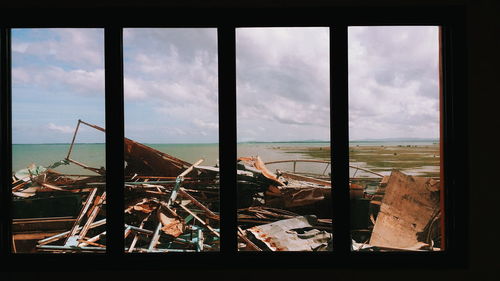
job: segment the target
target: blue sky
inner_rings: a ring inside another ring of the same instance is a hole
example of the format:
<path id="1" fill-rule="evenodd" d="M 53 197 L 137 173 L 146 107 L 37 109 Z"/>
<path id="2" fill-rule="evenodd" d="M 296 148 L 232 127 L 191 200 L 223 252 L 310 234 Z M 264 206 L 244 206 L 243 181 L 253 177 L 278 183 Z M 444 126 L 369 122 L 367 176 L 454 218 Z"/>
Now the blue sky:
<path id="1" fill-rule="evenodd" d="M 104 90 L 103 31 L 98 29 L 15 29 L 12 32 L 12 74 L 13 80 L 12 99 L 13 143 L 66 143 L 71 142 L 71 138 L 78 119 L 104 126 Z M 104 135 L 88 128 L 84 128 L 77 141 L 84 142 L 104 142 Z"/>
<path id="2" fill-rule="evenodd" d="M 125 133 L 127 137 L 146 143 L 212 143 L 218 141 L 217 93 L 218 89 L 216 29 L 124 29 L 125 107 Z M 327 28 L 243 28 L 237 30 L 237 91 L 238 141 L 329 140 L 329 41 Z M 351 139 L 411 137 L 434 138 L 438 136 L 437 27 L 350 27 L 349 32 L 349 126 Z M 13 75 L 13 143 L 66 143 L 70 141 L 78 118 L 104 127 L 104 41 L 103 29 L 14 29 L 12 33 Z M 104 135 L 91 129 L 83 129 L 77 142 L 104 142 Z"/>
<path id="3" fill-rule="evenodd" d="M 125 119 L 126 136 L 133 139 L 144 142 L 163 143 L 218 143 L 218 78 L 217 47 L 217 30 L 212 28 L 198 29 L 170 28 L 168 29 L 124 29 Z"/>

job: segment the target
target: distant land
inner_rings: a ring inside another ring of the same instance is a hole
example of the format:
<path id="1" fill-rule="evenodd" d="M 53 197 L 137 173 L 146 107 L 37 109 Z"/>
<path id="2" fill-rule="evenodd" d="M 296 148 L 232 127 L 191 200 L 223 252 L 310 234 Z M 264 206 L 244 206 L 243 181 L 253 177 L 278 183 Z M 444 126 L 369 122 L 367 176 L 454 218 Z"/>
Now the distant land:
<path id="1" fill-rule="evenodd" d="M 429 138 L 380 138 L 378 139 L 363 139 L 349 140 L 349 142 L 439 142 L 439 139 Z M 327 140 L 301 140 L 299 141 L 251 141 L 237 142 L 240 144 L 246 144 L 271 143 L 328 143 L 331 141 Z"/>
<path id="2" fill-rule="evenodd" d="M 429 138 L 381 138 L 377 139 L 363 139 L 349 140 L 349 142 L 357 142 L 355 143 L 364 142 L 439 142 L 439 139 Z M 271 143 L 269 144 L 276 143 L 329 143 L 329 140 L 320 140 L 314 139 L 316 140 L 307 140 L 285 141 L 246 141 L 236 142 L 239 144 L 260 144 Z M 171 145 L 180 144 L 178 145 L 187 144 L 218 144 L 216 143 L 202 143 L 191 142 L 187 143 L 142 143 L 148 145 L 173 144 Z M 13 143 L 16 145 L 30 145 L 34 144 L 53 145 L 68 145 L 71 143 Z M 105 144 L 103 143 L 87 143 L 77 142 L 74 144 Z"/>
<path id="3" fill-rule="evenodd" d="M 250 144 L 267 143 L 328 143 L 331 141 L 327 140 L 301 140 L 299 141 L 248 141 L 236 142 L 239 144 Z"/>
<path id="4" fill-rule="evenodd" d="M 439 142 L 439 139 L 433 138 L 380 138 L 378 139 L 366 139 L 350 140 L 350 142 Z"/>

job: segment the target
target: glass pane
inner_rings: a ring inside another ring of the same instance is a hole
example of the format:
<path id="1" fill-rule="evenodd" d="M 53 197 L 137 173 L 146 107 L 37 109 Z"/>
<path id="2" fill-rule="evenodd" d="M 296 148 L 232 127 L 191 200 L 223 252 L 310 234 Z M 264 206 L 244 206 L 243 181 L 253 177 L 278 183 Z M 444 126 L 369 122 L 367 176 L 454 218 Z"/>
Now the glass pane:
<path id="1" fill-rule="evenodd" d="M 349 114 L 351 219 L 352 251 L 435 251 L 441 249 L 441 222 L 440 173 L 439 48 L 439 28 L 430 26 L 398 26 L 394 27 L 349 27 Z"/>
<path id="2" fill-rule="evenodd" d="M 124 29 L 125 109 L 125 238 L 125 251 L 142 253 L 219 251 L 219 224 L 218 111 L 218 87 L 217 30 L 212 28 L 157 28 L 153 29 Z"/>
<path id="3" fill-rule="evenodd" d="M 95 124 L 99 128 L 104 126 L 105 115 L 104 102 L 104 41 L 102 29 L 13 29 L 12 34 L 12 93 L 13 175 L 12 180 L 13 202 L 13 251 L 17 253 L 51 252 L 58 253 L 88 252 L 99 253 L 106 251 L 105 222 L 106 193 L 105 184 L 105 133 L 85 124 Z"/>
<path id="4" fill-rule="evenodd" d="M 237 96 L 238 212 L 238 251 L 332 251 L 332 218 L 330 165 L 329 34 L 329 28 L 316 27 L 312 28 L 241 28 L 236 30 Z"/>

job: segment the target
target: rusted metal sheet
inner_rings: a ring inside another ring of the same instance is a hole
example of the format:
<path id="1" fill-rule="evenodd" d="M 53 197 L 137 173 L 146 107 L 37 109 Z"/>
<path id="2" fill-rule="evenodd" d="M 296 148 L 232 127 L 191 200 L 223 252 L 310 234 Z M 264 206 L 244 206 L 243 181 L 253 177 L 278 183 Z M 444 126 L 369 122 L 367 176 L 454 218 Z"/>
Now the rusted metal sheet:
<path id="1" fill-rule="evenodd" d="M 319 251 L 330 250 L 332 235 L 324 230 L 320 230 L 313 228 L 317 221 L 317 217 L 308 215 L 309 216 L 304 216 L 296 217 L 254 227 L 247 229 L 247 232 L 252 234 L 252 238 L 256 239 L 266 246 L 267 250 L 276 251 Z"/>
<path id="2" fill-rule="evenodd" d="M 304 189 L 301 189 L 290 192 L 284 192 L 284 202 L 285 207 L 289 207 L 306 206 L 321 201 L 325 199 L 325 192 L 329 194 L 329 191 L 322 188 L 308 188 Z"/>
<path id="3" fill-rule="evenodd" d="M 187 168 L 191 166 L 191 164 L 162 152 L 129 139 L 125 138 L 124 154 L 124 158 L 127 164 L 125 171 L 125 173 L 131 175 L 135 174 L 153 176 L 176 176 L 182 172 Z"/>
<path id="4" fill-rule="evenodd" d="M 385 189 L 385 193 L 370 240 L 369 244 L 373 246 L 406 249 L 419 249 L 425 246 L 432 241 L 428 241 L 428 232 L 430 225 L 434 222 L 440 211 L 439 201 L 439 182 L 430 178 L 413 176 L 407 175 L 395 169 L 391 174 Z"/>
<path id="5" fill-rule="evenodd" d="M 294 187 L 286 187 L 281 190 L 281 197 L 283 201 L 283 206 L 286 208 L 290 208 L 302 206 L 306 206 L 311 205 L 330 198 L 331 194 L 331 188 L 313 187 L 298 188 Z"/>

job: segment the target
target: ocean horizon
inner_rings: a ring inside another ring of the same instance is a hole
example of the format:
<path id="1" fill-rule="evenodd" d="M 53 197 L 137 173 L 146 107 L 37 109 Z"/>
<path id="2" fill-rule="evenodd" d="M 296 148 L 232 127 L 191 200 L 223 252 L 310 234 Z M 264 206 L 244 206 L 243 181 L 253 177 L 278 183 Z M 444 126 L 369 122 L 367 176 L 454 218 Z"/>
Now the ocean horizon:
<path id="1" fill-rule="evenodd" d="M 308 142 L 296 141 L 298 142 L 239 142 L 237 146 L 237 156 L 260 156 L 264 162 L 270 161 L 292 159 L 311 159 L 310 155 L 299 151 L 282 149 L 289 147 L 297 148 L 310 147 L 320 147 L 329 146 L 329 142 L 318 141 Z M 12 149 L 13 160 L 12 168 L 13 172 L 23 169 L 32 164 L 39 165 L 46 167 L 54 163 L 66 158 L 71 143 L 58 143 L 30 144 L 24 143 L 22 144 L 13 144 Z M 142 143 L 148 146 L 188 162 L 193 163 L 202 158 L 205 160 L 201 165 L 213 166 L 218 164 L 219 154 L 219 143 Z M 70 157 L 75 160 L 93 167 L 97 168 L 106 166 L 105 151 L 105 143 L 75 143 Z M 407 142 L 401 141 L 396 142 L 392 141 L 361 141 L 350 142 L 350 145 L 406 145 L 432 145 L 436 143 L 432 141 L 422 141 L 408 140 Z M 67 165 L 59 166 L 57 170 L 64 173 L 81 174 L 92 174 L 92 172 L 73 164 Z"/>

